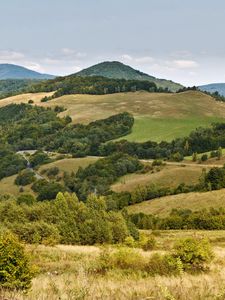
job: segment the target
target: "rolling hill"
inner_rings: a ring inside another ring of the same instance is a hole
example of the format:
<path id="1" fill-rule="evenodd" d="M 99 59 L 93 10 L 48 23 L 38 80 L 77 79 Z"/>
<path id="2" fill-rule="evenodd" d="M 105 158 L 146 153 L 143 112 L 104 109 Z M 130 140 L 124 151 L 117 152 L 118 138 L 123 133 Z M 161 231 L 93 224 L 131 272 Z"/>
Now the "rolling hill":
<path id="1" fill-rule="evenodd" d="M 169 80 L 161 79 L 159 79 L 139 71 L 134 69 L 131 67 L 120 62 L 114 61 L 110 62 L 103 62 L 90 67 L 79 72 L 74 75 L 76 75 L 84 77 L 89 76 L 101 76 L 109 78 L 117 79 L 136 80 L 149 81 L 154 82 L 157 86 L 158 87 L 167 88 L 172 91 L 176 91 L 181 88 L 182 88 L 182 85 Z"/>
<path id="2" fill-rule="evenodd" d="M 214 84 L 210 84 L 199 86 L 198 88 L 203 91 L 210 92 L 208 93 L 213 93 L 218 92 L 220 95 L 225 96 L 225 83 L 212 83 Z"/>
<path id="3" fill-rule="evenodd" d="M 137 92 L 100 95 L 65 95 L 61 97 L 53 99 L 47 102 L 41 102 L 41 98 L 45 96 L 50 96 L 54 93 L 23 94 L 3 99 L 0 102 L 0 107 L 13 103 L 27 103 L 29 99 L 32 99 L 36 105 L 55 107 L 53 106 L 60 105 L 67 109 L 63 112 L 59 116 L 71 115 L 74 123 L 82 123 L 86 124 L 95 120 L 105 118 L 118 113 L 126 111 L 134 115 L 135 121 L 132 133 L 125 138 L 131 141 L 144 141 L 149 140 L 160 141 L 165 140 L 169 141 L 174 138 L 188 135 L 191 131 L 200 126 L 208 126 L 214 122 L 221 122 L 225 120 L 225 103 L 216 101 L 210 96 L 198 91 L 186 91 L 186 92 L 174 94 L 166 93 L 159 93 Z"/>
<path id="4" fill-rule="evenodd" d="M 42 74 L 32 70 L 28 69 L 24 67 L 12 64 L 0 64 L 0 80 L 13 79 L 40 79 L 38 80 L 47 79 L 53 79 L 55 76 L 47 74 Z"/>
<path id="5" fill-rule="evenodd" d="M 161 198 L 145 201 L 141 203 L 132 205 L 127 208 L 129 213 L 138 213 L 153 214 L 162 217 L 168 216 L 172 209 L 190 209 L 194 211 L 198 211 L 200 209 L 208 209 L 212 207 L 217 208 L 224 207 L 225 203 L 225 199 L 224 195 L 225 189 L 220 190 L 205 192 L 194 192 L 186 194 L 181 194 L 170 196 L 166 196 Z"/>

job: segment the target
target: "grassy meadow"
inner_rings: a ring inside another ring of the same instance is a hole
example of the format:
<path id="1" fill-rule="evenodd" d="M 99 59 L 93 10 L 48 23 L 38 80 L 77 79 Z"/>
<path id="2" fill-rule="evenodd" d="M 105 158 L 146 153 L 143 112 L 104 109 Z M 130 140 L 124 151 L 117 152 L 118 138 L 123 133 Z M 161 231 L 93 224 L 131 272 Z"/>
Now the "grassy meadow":
<path id="1" fill-rule="evenodd" d="M 57 105 L 64 106 L 67 110 L 59 114 L 62 116 L 70 115 L 75 123 L 81 122 L 86 124 L 97 119 L 101 119 L 125 111 L 132 113 L 135 118 L 135 122 L 133 132 L 125 138 L 131 141 L 137 141 L 142 142 L 148 140 L 160 141 L 165 140 L 169 141 L 177 137 L 185 136 L 197 127 L 202 126 L 208 126 L 214 122 L 220 122 L 224 120 L 225 116 L 225 103 L 216 101 L 211 97 L 201 92 L 193 91 L 189 91 L 178 94 L 140 92 L 130 93 L 125 93 L 102 95 L 68 95 L 57 98 L 47 102 L 39 102 L 45 96 L 49 96 L 53 93 L 24 94 L 7 98 L 0 101 L 0 107 L 12 103 L 19 103 L 23 102 L 27 103 L 29 99 L 34 100 L 34 104 L 44 106 L 48 106 L 53 107 Z"/>
<path id="2" fill-rule="evenodd" d="M 225 268 L 225 231 L 160 231 L 155 235 L 156 245 L 155 250 L 149 251 L 144 251 L 140 249 L 132 249 L 128 250 L 140 261 L 148 259 L 155 253 L 164 254 L 169 253 L 174 244 L 178 239 L 186 237 L 208 238 L 212 245 L 215 256 L 213 261 L 209 266 L 209 271 L 205 273 L 201 273 L 193 275 L 188 273 L 183 273 L 177 276 L 160 276 L 162 275 L 151 276 L 137 270 L 139 267 L 135 261 L 128 261 L 134 265 L 132 269 L 123 269 L 118 266 L 106 272 L 102 273 L 97 273 L 98 259 L 102 252 L 107 246 L 72 246 L 60 245 L 53 247 L 40 245 L 26 246 L 27 251 L 31 258 L 32 263 L 36 266 L 36 275 L 33 280 L 32 289 L 27 294 L 0 292 L 3 299 L 32 300 L 57 300 L 104 299 L 115 300 L 119 299 L 126 300 L 141 299 L 164 300 L 201 300 L 205 299 L 214 300 L 222 300 L 225 296 L 225 286 L 224 282 Z M 120 246 L 109 246 L 110 253 L 120 251 Z M 152 232 L 144 232 L 149 234 Z"/>
<path id="3" fill-rule="evenodd" d="M 143 186 L 152 184 L 156 184 L 163 187 L 175 187 L 182 183 L 191 184 L 196 184 L 201 176 L 203 167 L 199 166 L 200 167 L 192 166 L 190 163 L 190 166 L 184 166 L 183 167 L 181 163 L 180 166 L 172 165 L 167 165 L 159 168 L 155 168 L 153 172 L 151 171 L 147 173 L 143 174 L 139 174 L 135 173 L 126 175 L 120 178 L 116 183 L 112 185 L 112 189 L 117 192 L 126 191 L 131 191 L 139 186 Z M 179 174 L 179 176 L 176 175 Z"/>
<path id="4" fill-rule="evenodd" d="M 195 192 L 184 194 L 173 195 L 147 201 L 137 204 L 128 207 L 128 213 L 137 213 L 142 212 L 146 214 L 152 214 L 160 216 L 168 216 L 172 209 L 191 209 L 192 211 L 196 211 L 200 209 L 205 209 L 203 208 L 209 209 L 210 207 L 219 208 L 225 206 L 225 190 L 221 188 L 221 190 L 205 192 Z"/>

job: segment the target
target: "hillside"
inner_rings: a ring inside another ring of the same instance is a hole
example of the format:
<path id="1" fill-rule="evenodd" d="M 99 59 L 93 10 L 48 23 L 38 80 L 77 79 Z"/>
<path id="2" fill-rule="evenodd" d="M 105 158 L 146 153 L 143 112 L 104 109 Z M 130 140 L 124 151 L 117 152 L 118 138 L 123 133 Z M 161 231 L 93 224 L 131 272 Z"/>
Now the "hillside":
<path id="1" fill-rule="evenodd" d="M 85 77 L 88 76 L 102 76 L 116 79 L 137 80 L 150 81 L 155 83 L 158 87 L 167 88 L 172 91 L 176 91 L 181 88 L 183 86 L 179 84 L 171 81 L 170 80 L 160 79 L 154 77 L 134 69 L 131 67 L 120 62 L 114 61 L 112 62 L 103 62 L 95 65 L 76 73 L 76 75 Z"/>
<path id="2" fill-rule="evenodd" d="M 47 102 L 40 102 L 41 96 L 51 96 L 51 93 L 25 94 L 7 98 L 0 101 L 0 107 L 12 103 L 19 103 L 23 102 L 27 103 L 29 99 L 32 99 L 36 105 L 40 105 L 46 107 L 53 107 L 57 105 L 64 106 L 67 110 L 59 114 L 62 116 L 70 115 L 75 123 L 82 123 L 86 124 L 97 119 L 102 119 L 117 113 L 125 111 L 132 113 L 135 118 L 134 127 L 131 134 L 125 138 L 131 141 L 145 141 L 150 139 L 155 141 L 170 140 L 174 138 L 188 135 L 191 131 L 200 126 L 208 126 L 214 122 L 224 121 L 225 115 L 225 104 L 221 102 L 216 101 L 211 97 L 203 93 L 196 91 L 189 91 L 176 94 L 139 92 L 131 93 L 124 93 L 104 95 L 66 95 Z"/>
<path id="3" fill-rule="evenodd" d="M 194 192 L 192 193 L 169 196 L 147 201 L 127 207 L 129 213 L 137 213 L 142 212 L 146 214 L 152 214 L 157 215 L 162 217 L 169 215 L 172 209 L 190 209 L 194 211 L 205 208 L 208 209 L 212 207 L 217 208 L 224 207 L 225 204 L 224 189 L 223 190 L 204 192 L 205 193 Z"/>
<path id="4" fill-rule="evenodd" d="M 26 68 L 21 66 L 10 64 L 0 64 L 0 80 L 11 79 L 40 79 L 38 80 L 47 79 L 51 79 L 55 77 L 55 76 L 47 74 L 42 74 L 32 70 Z"/>
<path id="5" fill-rule="evenodd" d="M 218 92 L 220 95 L 225 96 L 225 83 L 212 83 L 214 84 L 210 84 L 199 86 L 199 88 L 200 90 L 212 93 Z"/>

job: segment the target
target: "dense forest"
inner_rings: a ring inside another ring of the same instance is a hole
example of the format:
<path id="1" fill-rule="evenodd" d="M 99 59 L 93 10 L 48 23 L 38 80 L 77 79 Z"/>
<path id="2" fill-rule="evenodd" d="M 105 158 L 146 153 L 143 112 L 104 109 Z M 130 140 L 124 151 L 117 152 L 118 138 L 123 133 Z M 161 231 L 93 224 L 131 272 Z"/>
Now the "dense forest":
<path id="1" fill-rule="evenodd" d="M 4 80 L 0 80 L 0 99 L 2 99 L 11 96 L 26 92 L 27 92 L 29 88 L 35 84 L 40 82 L 40 80 L 22 79 L 8 79 Z"/>
<path id="2" fill-rule="evenodd" d="M 63 95 L 74 94 L 89 94 L 96 95 L 109 94 L 123 92 L 133 92 L 143 90 L 150 92 L 168 92 L 168 89 L 157 88 L 156 84 L 152 82 L 146 81 L 133 80 L 117 79 L 107 78 L 99 76 L 83 77 L 72 75 L 65 77 L 59 77 L 55 79 L 47 81 L 43 81 L 39 84 L 35 84 L 29 88 L 29 92 L 47 92 L 56 91 L 52 97 L 54 98 L 59 97 Z"/>

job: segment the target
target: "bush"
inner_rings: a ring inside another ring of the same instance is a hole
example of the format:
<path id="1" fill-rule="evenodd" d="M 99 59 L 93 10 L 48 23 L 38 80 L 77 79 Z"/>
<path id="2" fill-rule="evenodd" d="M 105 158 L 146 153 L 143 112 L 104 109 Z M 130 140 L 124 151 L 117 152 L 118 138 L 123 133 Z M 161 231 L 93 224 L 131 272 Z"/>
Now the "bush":
<path id="1" fill-rule="evenodd" d="M 38 222 L 27 223 L 18 225 L 14 225 L 13 231 L 18 235 L 20 239 L 27 243 L 33 244 L 34 243 L 38 243 L 48 245 L 54 245 L 58 243 L 60 239 L 60 237 L 58 229 L 54 225 L 50 224 L 48 224 L 42 221 L 38 221 Z"/>
<path id="2" fill-rule="evenodd" d="M 26 170 L 21 171 L 18 175 L 15 180 L 15 184 L 18 185 L 25 186 L 29 184 L 30 184 L 35 181 L 35 173 L 31 170 L 30 169 L 26 169 Z"/>
<path id="3" fill-rule="evenodd" d="M 28 104 L 33 104 L 34 102 L 31 98 L 28 102 Z"/>
<path id="4" fill-rule="evenodd" d="M 33 275 L 30 264 L 28 258 L 25 253 L 23 245 L 19 243 L 18 239 L 14 236 L 8 232 L 7 232 L 0 235 L 0 254 L 1 252 L 0 259 L 0 287 L 3 288 L 15 290 L 21 289 L 22 290 L 28 290 L 31 286 L 31 282 Z"/>
<path id="5" fill-rule="evenodd" d="M 29 205 L 30 205 L 34 204 L 35 200 L 34 196 L 30 194 L 23 194 L 19 196 L 18 196 L 17 200 L 17 204 L 19 204 L 19 205 L 23 203 Z"/>
<path id="6" fill-rule="evenodd" d="M 152 236 L 148 238 L 147 239 L 142 245 L 142 249 L 145 251 L 153 250 L 156 246 L 156 241 L 154 237 L 155 236 Z"/>
<path id="7" fill-rule="evenodd" d="M 171 255 L 163 255 L 156 254 L 152 255 L 148 262 L 148 263 L 145 268 L 145 269 L 149 275 L 153 276 L 158 275 L 164 276 L 171 275 L 177 275 L 181 274 L 183 270 L 183 266 L 181 261 L 179 257 L 174 257 Z"/>
<path id="8" fill-rule="evenodd" d="M 59 171 L 59 168 L 57 167 L 53 167 L 47 170 L 47 176 L 49 177 L 53 177 L 57 175 L 58 175 Z"/>
<path id="9" fill-rule="evenodd" d="M 131 236 L 129 236 L 125 238 L 124 243 L 125 245 L 131 248 L 134 248 L 136 245 L 136 243 L 133 237 Z"/>
<path id="10" fill-rule="evenodd" d="M 183 265 L 185 271 L 189 271 L 193 272 L 198 271 L 203 271 L 207 270 L 206 265 L 206 263 L 212 262 L 211 261 L 213 257 L 213 253 L 210 245 L 208 241 L 206 240 L 200 240 L 191 238 L 187 238 L 178 242 L 177 243 L 174 248 L 174 255 L 173 253 L 174 258 L 176 258 L 180 259 Z"/>
<path id="11" fill-rule="evenodd" d="M 152 162 L 152 166 L 162 166 L 163 165 L 163 161 L 161 160 L 155 160 Z"/>
<path id="12" fill-rule="evenodd" d="M 201 161 L 203 162 L 208 160 L 208 155 L 207 154 L 203 154 L 201 157 Z"/>
<path id="13" fill-rule="evenodd" d="M 137 251 L 133 249 L 122 247 L 117 251 L 111 254 L 110 259 L 109 257 L 109 262 L 111 266 L 111 268 L 115 268 L 125 270 L 129 270 L 129 269 L 133 271 L 144 270 L 145 264 L 145 258 Z"/>

